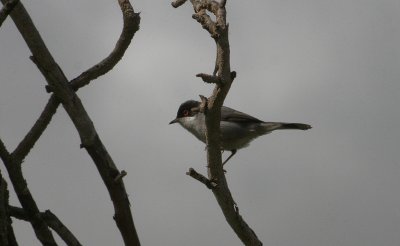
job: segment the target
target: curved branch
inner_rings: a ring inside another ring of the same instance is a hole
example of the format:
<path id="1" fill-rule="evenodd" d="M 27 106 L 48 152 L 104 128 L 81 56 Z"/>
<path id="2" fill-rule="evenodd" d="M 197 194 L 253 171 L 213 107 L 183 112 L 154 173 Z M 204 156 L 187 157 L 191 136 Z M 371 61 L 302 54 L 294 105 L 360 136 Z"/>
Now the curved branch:
<path id="1" fill-rule="evenodd" d="M 104 59 L 100 62 L 84 72 L 76 78 L 71 81 L 70 83 L 73 89 L 75 90 L 86 85 L 90 83 L 90 81 L 95 79 L 102 75 L 106 74 L 108 72 L 120 61 L 124 54 L 126 50 L 129 46 L 134 35 L 139 29 L 140 18 L 139 13 L 135 13 L 132 7 L 128 1 L 124 0 L 118 0 L 123 16 L 123 20 L 124 22 L 122 32 L 112 52 Z"/>

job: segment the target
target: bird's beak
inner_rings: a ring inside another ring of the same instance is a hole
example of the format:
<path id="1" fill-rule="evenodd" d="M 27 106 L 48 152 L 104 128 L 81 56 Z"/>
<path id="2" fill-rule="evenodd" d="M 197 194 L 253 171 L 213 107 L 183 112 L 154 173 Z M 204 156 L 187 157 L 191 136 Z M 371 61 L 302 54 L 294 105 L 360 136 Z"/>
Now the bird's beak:
<path id="1" fill-rule="evenodd" d="M 173 120 L 168 124 L 173 124 L 178 122 L 178 118 L 177 118 Z"/>

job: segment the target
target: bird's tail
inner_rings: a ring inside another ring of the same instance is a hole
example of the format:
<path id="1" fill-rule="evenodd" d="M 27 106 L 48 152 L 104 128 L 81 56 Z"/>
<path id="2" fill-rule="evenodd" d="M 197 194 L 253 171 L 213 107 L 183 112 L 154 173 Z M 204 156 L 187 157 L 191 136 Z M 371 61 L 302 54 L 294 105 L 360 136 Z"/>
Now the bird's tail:
<path id="1" fill-rule="evenodd" d="M 300 123 L 281 123 L 281 127 L 278 129 L 294 129 L 303 130 L 307 130 L 313 127 L 309 126 L 311 125 Z"/>
<path id="2" fill-rule="evenodd" d="M 265 122 L 262 124 L 265 131 L 268 132 L 275 130 L 284 129 L 292 129 L 303 130 L 307 130 L 311 128 L 311 126 L 307 124 L 299 123 L 292 123 L 274 122 Z"/>

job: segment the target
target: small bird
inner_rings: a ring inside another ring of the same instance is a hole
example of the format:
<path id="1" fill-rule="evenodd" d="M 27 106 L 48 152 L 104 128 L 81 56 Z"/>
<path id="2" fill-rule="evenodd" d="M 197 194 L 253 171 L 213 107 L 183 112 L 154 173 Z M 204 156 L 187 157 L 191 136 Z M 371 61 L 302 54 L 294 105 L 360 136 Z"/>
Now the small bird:
<path id="1" fill-rule="evenodd" d="M 248 146 L 250 142 L 258 137 L 269 133 L 275 130 L 286 129 L 308 130 L 312 127 L 307 124 L 298 123 L 266 122 L 262 121 L 254 117 L 225 106 L 222 106 L 221 111 L 221 120 L 220 124 L 221 136 L 221 144 L 222 150 L 226 150 L 231 151 L 231 155 L 223 162 L 223 165 L 236 154 L 237 150 Z M 168 124 L 178 123 L 201 141 L 206 143 L 206 132 L 205 117 L 204 113 L 200 112 L 200 102 L 193 100 L 188 100 L 180 105 L 176 118 Z"/>

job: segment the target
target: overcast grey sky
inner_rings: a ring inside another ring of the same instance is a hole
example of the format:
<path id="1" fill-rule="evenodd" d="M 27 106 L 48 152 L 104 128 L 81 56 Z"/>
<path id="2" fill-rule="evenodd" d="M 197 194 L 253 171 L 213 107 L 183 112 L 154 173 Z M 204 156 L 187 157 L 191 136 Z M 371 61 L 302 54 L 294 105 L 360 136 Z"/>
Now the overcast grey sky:
<path id="1" fill-rule="evenodd" d="M 400 131 L 400 2 L 396 0 L 339 0 L 335 1 L 299 0 L 228 1 L 228 20 L 230 24 L 231 64 L 238 74 L 225 104 L 266 121 L 288 121 L 310 123 L 313 130 L 275 132 L 253 142 L 250 147 L 239 151 L 227 166 L 227 179 L 241 213 L 265 245 L 284 246 L 398 246 L 400 242 Z M 194 77 L 197 72 L 212 72 L 215 49 L 212 39 L 191 17 L 193 8 L 188 4 L 174 10 L 168 1 L 134 0 L 135 11 L 141 11 L 141 28 L 123 59 L 114 70 L 78 92 L 102 139 L 119 168 L 129 172 L 124 180 L 133 205 L 134 220 L 143 245 L 242 245 L 227 224 L 211 192 L 198 182 L 184 174 L 190 166 L 205 174 L 204 145 L 178 126 L 167 123 L 174 118 L 179 104 L 188 99 L 197 99 L 198 94 L 210 95 L 212 88 Z M 112 219 L 113 211 L 109 196 L 93 164 L 85 151 L 79 149 L 79 137 L 64 110 L 60 108 L 51 124 L 24 163 L 23 169 L 32 192 L 41 210 L 50 209 L 70 228 L 84 245 L 122 245 L 122 240 Z M 122 20 L 116 1 L 99 0 L 95 1 L 41 0 L 23 2 L 53 55 L 70 80 L 106 56 L 112 49 L 120 33 Z M 49 96 L 44 89 L 45 81 L 29 58 L 30 53 L 9 18 L 0 29 L 0 136 L 10 150 L 15 147 L 37 118 Z M 14 221 L 20 245 L 39 245 L 27 223 Z M 12 195 L 11 204 L 18 205 L 16 197 Z"/>

